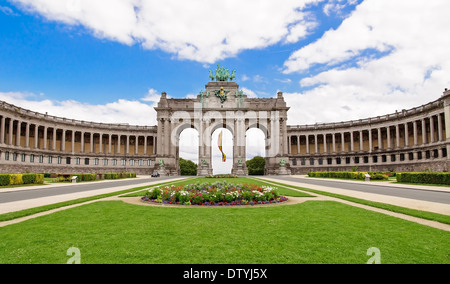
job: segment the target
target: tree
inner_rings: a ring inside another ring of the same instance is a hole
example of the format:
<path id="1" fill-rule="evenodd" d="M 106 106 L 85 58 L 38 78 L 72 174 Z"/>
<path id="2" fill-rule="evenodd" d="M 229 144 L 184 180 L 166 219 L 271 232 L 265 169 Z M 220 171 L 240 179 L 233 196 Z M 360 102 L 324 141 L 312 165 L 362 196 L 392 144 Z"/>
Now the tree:
<path id="1" fill-rule="evenodd" d="M 180 157 L 179 162 L 180 172 L 182 176 L 196 176 L 197 174 L 197 164 L 189 160 L 185 160 L 181 158 Z"/>
<path id="2" fill-rule="evenodd" d="M 260 156 L 256 156 L 252 159 L 247 161 L 246 162 L 249 174 L 250 175 L 264 175 L 265 169 L 265 164 L 266 162 L 265 158 L 264 158 Z"/>

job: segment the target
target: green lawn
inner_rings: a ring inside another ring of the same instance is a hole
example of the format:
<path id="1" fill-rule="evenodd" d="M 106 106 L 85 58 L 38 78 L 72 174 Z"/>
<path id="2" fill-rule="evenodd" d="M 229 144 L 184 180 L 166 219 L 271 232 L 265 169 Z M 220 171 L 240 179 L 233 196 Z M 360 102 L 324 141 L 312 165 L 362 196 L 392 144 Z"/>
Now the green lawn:
<path id="1" fill-rule="evenodd" d="M 320 263 L 366 263 L 372 255 L 366 255 L 369 248 L 376 247 L 381 251 L 380 263 L 450 263 L 450 233 L 382 214 L 330 201 L 309 201 L 295 205 L 256 207 L 160 207 L 132 205 L 118 201 L 102 201 L 62 211 L 16 224 L 0 228 L 0 263 L 66 263 L 72 255 L 67 256 L 67 250 L 73 246 L 81 251 L 81 263 L 212 263 L 216 264 L 229 263 L 233 264 Z M 297 192 L 286 188 L 289 193 Z"/>
<path id="2" fill-rule="evenodd" d="M 450 233 L 388 216 L 334 202 L 310 201 L 301 204 L 284 206 L 233 208 L 177 208 L 138 206 L 120 202 L 104 201 L 52 214 L 0 229 L 0 263 L 66 263 L 69 258 L 66 253 L 70 247 L 77 247 L 81 253 L 81 263 L 212 263 L 216 264 L 229 263 L 271 264 L 282 263 L 365 263 L 370 258 L 366 253 L 370 247 L 380 248 L 382 263 L 450 263 Z"/>

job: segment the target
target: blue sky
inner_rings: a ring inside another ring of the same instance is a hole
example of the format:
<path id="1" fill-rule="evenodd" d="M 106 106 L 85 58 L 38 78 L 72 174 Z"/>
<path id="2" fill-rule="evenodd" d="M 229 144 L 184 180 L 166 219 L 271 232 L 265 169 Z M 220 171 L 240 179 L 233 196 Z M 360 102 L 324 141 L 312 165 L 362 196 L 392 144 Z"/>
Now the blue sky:
<path id="1" fill-rule="evenodd" d="M 300 90 L 298 82 L 304 74 L 281 74 L 283 64 L 295 50 L 319 38 L 326 30 L 337 27 L 343 19 L 342 14 L 350 13 L 355 6 L 350 4 L 338 14 L 325 15 L 323 11 L 324 3 L 308 7 L 305 11 L 311 11 L 319 24 L 308 36 L 294 43 L 276 43 L 263 48 L 244 50 L 238 54 L 229 58 L 219 59 L 211 63 L 185 59 L 178 59 L 172 54 L 159 49 L 153 50 L 146 49 L 138 43 L 127 45 L 116 41 L 94 36 L 91 28 L 81 25 L 68 25 L 60 21 L 51 20 L 43 15 L 22 7 L 15 2 L 0 1 L 2 9 L 0 13 L 0 66 L 0 92 L 14 91 L 43 94 L 43 98 L 54 100 L 69 100 L 73 99 L 92 104 L 101 104 L 122 99 L 139 99 L 146 95 L 149 89 L 154 89 L 160 92 L 165 91 L 172 96 L 179 98 L 198 93 L 208 81 L 208 69 L 215 69 L 216 63 L 238 71 L 237 82 L 254 92 L 260 97 L 272 97 L 279 89 L 288 92 L 295 92 Z"/>
<path id="2" fill-rule="evenodd" d="M 450 41 L 448 36 L 450 1 L 446 0 L 248 0 L 244 1 L 194 0 L 187 1 L 169 0 L 0 0 L 0 99 L 31 110 L 82 120 L 143 125 L 156 125 L 154 108 L 162 91 L 175 98 L 193 97 L 201 91 L 209 80 L 207 71 L 215 69 L 217 64 L 237 70 L 237 82 L 249 97 L 272 97 L 281 89 L 290 108 L 288 125 L 299 125 L 352 120 L 393 113 L 397 110 L 412 108 L 438 99 L 445 88 L 450 88 L 450 57 L 447 52 Z"/>

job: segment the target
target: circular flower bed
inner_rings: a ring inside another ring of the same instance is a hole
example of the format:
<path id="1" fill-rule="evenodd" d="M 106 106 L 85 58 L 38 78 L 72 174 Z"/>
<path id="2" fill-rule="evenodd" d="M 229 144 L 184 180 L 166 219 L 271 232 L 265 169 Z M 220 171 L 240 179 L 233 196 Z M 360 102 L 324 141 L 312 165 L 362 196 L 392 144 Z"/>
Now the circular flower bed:
<path id="1" fill-rule="evenodd" d="M 164 186 L 149 188 L 146 194 L 142 199 L 145 202 L 149 202 L 167 204 L 189 205 L 212 206 L 248 205 L 267 204 L 285 202 L 287 198 L 278 194 L 277 189 L 269 186 L 265 186 L 249 184 L 232 184 L 225 181 L 221 181 L 210 184 L 208 183 L 199 183 L 182 186 Z"/>

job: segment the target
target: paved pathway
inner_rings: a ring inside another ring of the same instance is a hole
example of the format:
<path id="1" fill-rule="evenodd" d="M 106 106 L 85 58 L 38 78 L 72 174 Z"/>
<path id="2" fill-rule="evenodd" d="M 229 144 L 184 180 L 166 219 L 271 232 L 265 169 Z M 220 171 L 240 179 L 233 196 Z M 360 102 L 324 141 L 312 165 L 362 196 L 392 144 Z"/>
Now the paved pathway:
<path id="1" fill-rule="evenodd" d="M 332 193 L 345 195 L 353 197 L 405 207 L 414 209 L 427 211 L 441 214 L 450 215 L 450 188 L 446 187 L 422 186 L 395 184 L 388 182 L 367 182 L 344 180 L 336 180 L 309 178 L 302 176 L 273 176 L 269 177 L 264 177 L 264 179 L 283 183 L 296 186 L 319 190 Z"/>
<path id="2" fill-rule="evenodd" d="M 36 207 L 87 197 L 125 190 L 135 187 L 145 186 L 173 180 L 181 179 L 181 177 L 171 177 L 151 178 L 148 176 L 141 176 L 135 179 L 128 179 L 109 181 L 111 180 L 74 184 L 54 184 L 41 186 L 23 187 L 9 189 L 0 191 L 0 214 L 8 213 Z"/>

